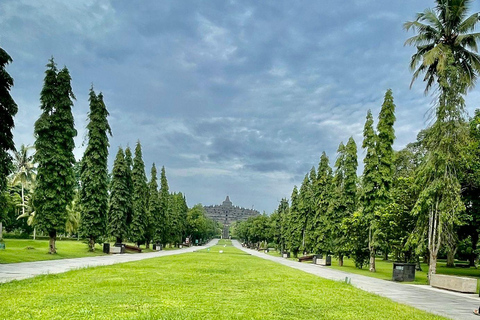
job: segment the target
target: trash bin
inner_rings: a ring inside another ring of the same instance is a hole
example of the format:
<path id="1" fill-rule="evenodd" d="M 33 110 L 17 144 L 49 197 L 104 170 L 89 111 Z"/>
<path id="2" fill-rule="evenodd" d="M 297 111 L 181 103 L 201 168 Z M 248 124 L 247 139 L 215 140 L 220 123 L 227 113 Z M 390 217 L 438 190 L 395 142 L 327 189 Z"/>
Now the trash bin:
<path id="1" fill-rule="evenodd" d="M 282 255 L 283 258 L 290 258 L 290 252 L 283 252 Z"/>
<path id="2" fill-rule="evenodd" d="M 110 243 L 103 243 L 103 253 L 108 254 L 110 253 Z"/>
<path id="3" fill-rule="evenodd" d="M 394 262 L 393 267 L 393 271 L 392 280 L 401 282 L 405 281 L 410 282 L 415 280 L 415 270 L 416 264 L 412 263 L 402 263 Z"/>

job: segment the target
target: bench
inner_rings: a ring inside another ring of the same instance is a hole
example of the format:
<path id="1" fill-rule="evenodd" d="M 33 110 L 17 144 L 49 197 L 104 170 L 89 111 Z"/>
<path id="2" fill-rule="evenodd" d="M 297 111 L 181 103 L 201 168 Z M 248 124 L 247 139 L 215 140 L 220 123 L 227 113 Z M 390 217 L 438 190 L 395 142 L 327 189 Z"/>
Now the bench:
<path id="1" fill-rule="evenodd" d="M 445 289 L 458 292 L 467 293 L 476 293 L 477 285 L 477 279 L 473 278 L 453 276 L 446 275 L 432 274 L 430 278 L 430 286 L 437 288 Z"/>
<path id="2" fill-rule="evenodd" d="M 134 246 L 126 245 L 125 244 L 125 249 L 131 251 L 135 251 L 139 253 L 143 252 L 141 251 L 143 250 L 139 248 Z"/>
<path id="3" fill-rule="evenodd" d="M 466 268 L 470 268 L 470 264 L 466 263 L 457 263 L 456 262 L 455 267 Z"/>
<path id="4" fill-rule="evenodd" d="M 300 262 L 309 261 L 313 261 L 313 260 L 315 256 L 316 255 L 307 255 L 305 256 L 299 257 L 298 260 Z"/>
<path id="5" fill-rule="evenodd" d="M 313 263 L 317 265 L 327 266 L 331 266 L 331 256 L 327 255 L 324 259 L 320 254 L 319 256 L 317 256 L 313 259 Z"/>
<path id="6" fill-rule="evenodd" d="M 109 251 L 110 254 L 118 254 L 122 253 L 122 247 L 120 247 L 110 246 Z"/>

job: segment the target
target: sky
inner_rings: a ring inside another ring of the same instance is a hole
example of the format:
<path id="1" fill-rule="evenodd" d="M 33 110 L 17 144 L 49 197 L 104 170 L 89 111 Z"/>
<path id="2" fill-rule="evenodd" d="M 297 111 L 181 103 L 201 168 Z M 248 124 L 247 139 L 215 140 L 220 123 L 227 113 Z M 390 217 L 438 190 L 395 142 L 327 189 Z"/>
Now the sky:
<path id="1" fill-rule="evenodd" d="M 110 140 L 109 168 L 119 147 L 134 146 L 140 140 L 148 178 L 152 164 L 165 167 L 171 191 L 185 193 L 189 206 L 220 204 L 228 194 L 233 204 L 271 214 L 284 196 L 289 198 L 294 185 L 300 186 L 304 176 L 313 166 L 317 166 L 322 152 L 326 152 L 333 167 L 338 145 L 353 137 L 357 143 L 360 175 L 363 167 L 362 132 L 367 111 L 371 109 L 376 121 L 387 89 L 392 89 L 396 106 L 395 140 L 394 149 L 399 150 L 415 140 L 418 132 L 430 124 L 429 111 L 434 97 L 424 95 L 424 83 L 417 80 L 410 89 L 412 75 L 408 63 L 416 48 L 404 46 L 404 41 L 415 33 L 403 30 L 403 22 L 414 20 L 417 13 L 434 6 L 434 0 L 404 0 L 382 1 L 367 0 L 321 1 L 223 1 L 34 0 L 1 0 L 0 5 L 0 45 L 14 60 L 6 69 L 15 80 L 11 93 L 19 108 L 15 121 L 14 139 L 17 146 L 34 144 L 33 126 L 40 113 L 39 97 L 48 60 L 53 56 L 59 68 L 67 66 L 72 77 L 72 86 L 76 98 L 73 109 L 77 131 L 75 157 L 80 160 L 85 149 L 89 90 L 92 85 L 97 93 L 103 93 L 113 134 Z M 480 101 L 480 89 L 473 89 L 467 96 L 467 108 L 471 116 Z M 479 1 L 473 1 L 471 13 L 480 11 Z"/>

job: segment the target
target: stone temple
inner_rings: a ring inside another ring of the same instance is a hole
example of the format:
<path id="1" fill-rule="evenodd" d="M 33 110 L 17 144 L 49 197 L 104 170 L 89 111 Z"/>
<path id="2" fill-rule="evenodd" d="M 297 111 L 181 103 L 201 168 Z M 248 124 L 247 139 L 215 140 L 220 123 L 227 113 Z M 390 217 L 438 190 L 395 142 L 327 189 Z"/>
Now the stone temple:
<path id="1" fill-rule="evenodd" d="M 249 217 L 256 216 L 260 214 L 257 210 L 252 209 L 248 209 L 237 206 L 233 206 L 228 195 L 221 205 L 204 206 L 204 208 L 208 217 L 224 225 L 224 228 L 222 236 L 224 238 L 228 238 L 230 224 L 236 221 L 240 221 L 248 219 Z"/>

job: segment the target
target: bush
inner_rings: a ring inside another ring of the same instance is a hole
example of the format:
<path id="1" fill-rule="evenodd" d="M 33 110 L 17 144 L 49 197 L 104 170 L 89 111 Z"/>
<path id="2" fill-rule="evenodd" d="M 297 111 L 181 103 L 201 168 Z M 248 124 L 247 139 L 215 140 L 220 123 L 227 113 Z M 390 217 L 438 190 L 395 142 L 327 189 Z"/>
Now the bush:
<path id="1" fill-rule="evenodd" d="M 6 239 L 30 239 L 30 235 L 27 233 L 3 233 L 3 238 Z"/>

